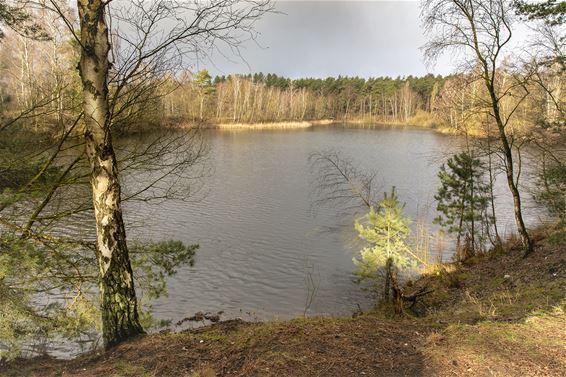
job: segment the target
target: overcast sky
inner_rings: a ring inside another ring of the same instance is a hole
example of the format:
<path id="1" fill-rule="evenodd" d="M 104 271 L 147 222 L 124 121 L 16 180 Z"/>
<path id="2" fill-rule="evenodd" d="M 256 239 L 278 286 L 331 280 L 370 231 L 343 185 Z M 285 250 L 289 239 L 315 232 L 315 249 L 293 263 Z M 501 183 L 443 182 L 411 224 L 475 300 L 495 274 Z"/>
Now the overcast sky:
<path id="1" fill-rule="evenodd" d="M 203 64 L 214 74 L 245 73 L 255 72 L 274 73 L 292 78 L 307 77 L 321 77 L 342 75 L 368 77 L 373 76 L 390 76 L 423 75 L 430 72 L 445 74 L 450 72 L 450 65 L 440 61 L 434 68 L 425 66 L 420 48 L 426 42 L 421 28 L 419 4 L 417 1 L 294 1 L 277 1 L 276 8 L 282 14 L 267 14 L 257 24 L 257 30 L 260 34 L 258 40 L 261 47 L 253 43 L 246 43 L 241 51 L 249 66 L 235 58 L 231 62 L 217 55 L 214 58 L 216 68 L 210 64 Z"/>

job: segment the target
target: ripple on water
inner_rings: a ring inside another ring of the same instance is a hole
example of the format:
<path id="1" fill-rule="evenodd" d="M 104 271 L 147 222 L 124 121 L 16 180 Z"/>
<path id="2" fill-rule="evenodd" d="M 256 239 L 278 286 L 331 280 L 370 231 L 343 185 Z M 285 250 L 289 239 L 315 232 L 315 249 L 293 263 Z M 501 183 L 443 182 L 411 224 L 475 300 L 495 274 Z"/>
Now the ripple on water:
<path id="1" fill-rule="evenodd" d="M 247 132 L 229 133 L 213 131 L 207 132 L 214 174 L 204 179 L 207 195 L 197 201 L 168 200 L 155 204 L 130 202 L 125 205 L 125 218 L 129 228 L 128 239 L 178 239 L 190 244 L 199 243 L 195 267 L 182 267 L 169 281 L 169 296 L 153 301 L 155 317 L 177 321 L 199 311 L 225 311 L 224 318 L 243 317 L 249 319 L 287 318 L 303 314 L 307 297 L 313 288 L 307 282 L 310 275 L 317 289 L 315 299 L 308 313 L 314 315 L 347 315 L 358 307 L 371 305 L 364 292 L 352 282 L 353 257 L 357 250 L 352 216 L 341 215 L 338 208 L 320 208 L 314 217 L 311 213 L 313 176 L 307 159 L 312 152 L 332 149 L 341 150 L 359 163 L 362 168 L 376 172 L 380 191 L 396 186 L 400 199 L 407 202 L 406 212 L 413 217 L 422 216 L 430 222 L 435 215 L 433 195 L 438 184 L 437 172 L 443 156 L 449 151 L 458 149 L 458 139 L 423 130 L 403 129 L 351 129 L 336 127 L 322 127 L 310 132 Z M 511 202 L 507 198 L 504 181 L 500 179 L 496 184 L 501 218 L 506 225 L 512 222 Z"/>

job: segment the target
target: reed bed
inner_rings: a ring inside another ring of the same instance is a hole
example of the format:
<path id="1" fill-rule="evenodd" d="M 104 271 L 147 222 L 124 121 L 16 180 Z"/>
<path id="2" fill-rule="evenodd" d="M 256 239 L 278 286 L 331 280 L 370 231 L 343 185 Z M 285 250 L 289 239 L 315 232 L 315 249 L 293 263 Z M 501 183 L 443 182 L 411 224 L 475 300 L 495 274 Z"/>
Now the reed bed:
<path id="1" fill-rule="evenodd" d="M 216 127 L 220 129 L 256 129 L 289 129 L 308 128 L 313 126 L 313 123 L 305 121 L 297 122 L 293 122 L 278 122 L 256 123 L 226 123 L 218 124 Z"/>

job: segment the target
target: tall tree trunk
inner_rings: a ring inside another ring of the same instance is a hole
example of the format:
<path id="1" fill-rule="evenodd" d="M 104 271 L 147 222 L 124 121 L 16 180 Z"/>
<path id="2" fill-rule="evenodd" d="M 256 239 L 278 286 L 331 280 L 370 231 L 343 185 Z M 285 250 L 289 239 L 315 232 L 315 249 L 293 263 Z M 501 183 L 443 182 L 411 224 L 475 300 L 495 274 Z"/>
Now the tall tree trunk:
<path id="1" fill-rule="evenodd" d="M 474 50 L 483 70 L 483 80 L 490 97 L 490 103 L 496 125 L 498 129 L 499 137 L 504 154 L 505 164 L 505 171 L 508 185 L 512 195 L 514 203 L 514 212 L 516 223 L 523 247 L 525 250 L 525 256 L 529 254 L 534 250 L 532 242 L 523 219 L 520 193 L 518 188 L 518 184 L 515 183 L 513 157 L 512 150 L 506 132 L 506 123 L 504 122 L 500 107 L 500 99 L 496 92 L 495 83 L 496 71 L 495 60 L 497 56 L 493 57 L 491 62 L 493 66 L 490 68 L 488 61 L 482 54 L 476 26 L 473 18 L 473 14 L 466 14 L 471 27 Z"/>
<path id="2" fill-rule="evenodd" d="M 500 113 L 499 102 L 493 86 L 493 82 L 490 83 L 492 84 L 486 83 L 490 94 L 494 116 L 499 133 L 499 137 L 502 145 L 505 158 L 505 171 L 508 185 L 512 195 L 514 204 L 514 212 L 516 223 L 524 250 L 526 255 L 530 254 L 533 250 L 533 245 L 522 216 L 522 209 L 521 198 L 517 183 L 515 181 L 513 156 L 511 146 L 508 140 L 505 129 L 505 125 Z"/>
<path id="3" fill-rule="evenodd" d="M 495 242 L 491 242 L 497 247 L 501 247 L 502 243 L 499 233 L 498 229 L 496 213 L 495 206 L 495 199 L 494 188 L 495 178 L 493 170 L 492 158 L 491 139 L 491 131 L 492 130 L 488 129 L 487 145 L 488 151 L 488 163 L 489 179 L 489 183 L 491 212 L 493 219 L 493 227 L 495 234 Z M 488 125 L 489 128 L 489 122 Z"/>
<path id="4" fill-rule="evenodd" d="M 110 116 L 108 98 L 108 74 L 109 66 L 108 55 L 110 47 L 105 16 L 106 1 L 98 0 L 78 0 L 80 27 L 81 54 L 79 69 L 83 88 L 84 102 L 85 134 L 86 152 L 91 167 L 91 181 L 96 226 L 97 244 L 96 251 L 100 272 L 99 284 L 100 288 L 104 346 L 110 347 L 129 337 L 143 333 L 138 316 L 138 311 L 132 271 L 127 248 L 125 231 L 120 203 L 121 188 L 119 183 L 117 165 L 110 132 Z"/>

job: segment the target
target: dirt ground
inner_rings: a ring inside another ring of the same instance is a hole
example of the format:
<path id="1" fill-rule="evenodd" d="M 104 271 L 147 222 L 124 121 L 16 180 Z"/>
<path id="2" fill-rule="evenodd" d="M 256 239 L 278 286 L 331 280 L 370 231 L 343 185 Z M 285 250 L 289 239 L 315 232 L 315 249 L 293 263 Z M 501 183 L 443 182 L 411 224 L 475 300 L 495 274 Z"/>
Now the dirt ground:
<path id="1" fill-rule="evenodd" d="M 415 309 L 421 317 L 408 313 L 402 317 L 394 316 L 384 309 L 350 318 L 304 318 L 281 322 L 249 323 L 235 320 L 192 331 L 141 336 L 104 353 L 92 353 L 70 361 L 56 360 L 44 357 L 31 360 L 16 360 L 0 365 L 0 375 L 10 376 L 263 376 L 566 376 L 566 322 L 565 307 L 566 275 L 565 244 L 539 238 L 536 253 L 524 259 L 512 243 L 508 251 L 475 259 L 464 265 L 446 265 L 433 270 L 413 284 L 410 290 L 425 285 L 433 290 Z"/>

